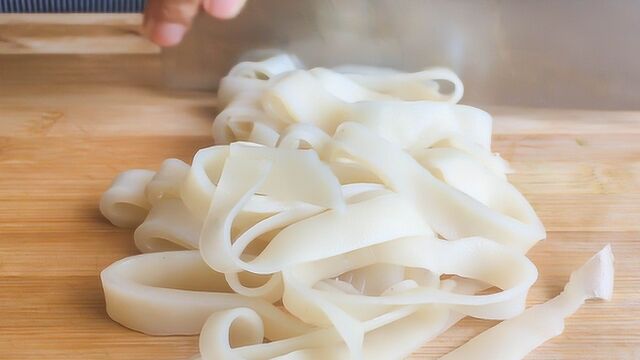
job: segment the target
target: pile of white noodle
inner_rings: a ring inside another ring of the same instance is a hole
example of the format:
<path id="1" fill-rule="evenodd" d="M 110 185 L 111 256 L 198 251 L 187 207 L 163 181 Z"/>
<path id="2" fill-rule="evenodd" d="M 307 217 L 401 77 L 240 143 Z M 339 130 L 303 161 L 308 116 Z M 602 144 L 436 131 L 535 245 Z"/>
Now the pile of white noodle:
<path id="1" fill-rule="evenodd" d="M 524 310 L 527 293 L 537 277 L 537 269 L 524 254 L 545 236 L 545 230 L 527 200 L 506 180 L 507 164 L 490 149 L 492 118 L 480 109 L 458 104 L 463 92 L 462 83 L 451 70 L 436 68 L 414 73 L 367 67 L 317 68 L 305 71 L 292 56 L 280 55 L 261 62 L 240 62 L 221 82 L 219 97 L 223 110 L 214 121 L 213 134 L 217 145 L 199 150 L 190 166 L 177 159 L 167 159 L 157 172 L 133 169 L 119 175 L 101 199 L 100 210 L 114 225 L 135 228 L 135 244 L 144 254 L 120 260 L 103 271 L 102 278 L 109 317 L 132 329 L 153 335 L 200 334 L 201 359 L 399 359 L 407 356 L 467 315 L 485 319 L 505 320 L 444 357 L 448 359 L 519 359 L 544 341 L 562 332 L 564 319 L 578 309 L 588 297 L 610 299 L 613 285 L 613 258 L 608 245 L 572 275 L 563 293 L 549 302 Z M 440 93 L 439 82 L 450 82 L 455 90 L 449 94 Z M 499 290 L 479 295 L 475 294 L 492 286 Z"/>

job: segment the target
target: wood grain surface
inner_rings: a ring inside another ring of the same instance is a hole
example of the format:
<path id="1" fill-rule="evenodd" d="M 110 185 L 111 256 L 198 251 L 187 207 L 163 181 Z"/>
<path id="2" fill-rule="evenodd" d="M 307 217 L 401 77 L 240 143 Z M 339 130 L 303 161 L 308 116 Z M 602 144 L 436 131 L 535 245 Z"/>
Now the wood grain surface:
<path id="1" fill-rule="evenodd" d="M 157 55 L 0 55 L 0 359 L 186 359 L 197 352 L 197 337 L 176 336 L 150 337 L 124 328 L 107 318 L 98 273 L 112 262 L 135 253 L 131 231 L 114 228 L 97 212 L 98 198 L 116 174 L 130 168 L 156 169 L 164 158 L 175 157 L 189 162 L 196 150 L 211 144 L 210 127 L 215 111 L 214 93 L 163 90 L 161 62 Z M 616 259 L 616 281 L 613 302 L 589 302 L 567 321 L 565 333 L 532 352 L 526 359 L 640 359 L 640 112 L 599 112 L 509 108 L 489 108 L 495 116 L 494 149 L 510 161 L 516 172 L 510 178 L 532 203 L 549 231 L 548 238 L 529 252 L 541 275 L 529 296 L 530 305 L 542 302 L 558 294 L 571 272 L 606 244 L 611 242 Z M 430 359 L 442 355 L 496 322 L 466 318 L 450 331 L 420 349 L 411 358 Z"/>
<path id="2" fill-rule="evenodd" d="M 98 54 L 160 53 L 159 47 L 139 35 L 139 26 L 142 14 L 119 14 L 115 16 L 111 14 L 28 14 L 0 14 L 0 54 Z"/>

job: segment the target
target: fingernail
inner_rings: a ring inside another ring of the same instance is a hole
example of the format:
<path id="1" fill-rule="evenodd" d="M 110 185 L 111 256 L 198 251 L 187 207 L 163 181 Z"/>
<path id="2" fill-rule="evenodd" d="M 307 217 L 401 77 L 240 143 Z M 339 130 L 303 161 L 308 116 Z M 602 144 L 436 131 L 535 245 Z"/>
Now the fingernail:
<path id="1" fill-rule="evenodd" d="M 147 24 L 151 40 L 161 46 L 173 46 L 178 44 L 182 39 L 187 31 L 187 27 L 182 24 L 174 23 L 162 22 L 156 25 L 153 21 L 150 20 L 151 25 Z"/>
<path id="2" fill-rule="evenodd" d="M 246 0 L 205 0 L 203 3 L 204 9 L 212 15 L 224 19 L 229 19 L 234 17 L 238 15 L 244 4 Z"/>

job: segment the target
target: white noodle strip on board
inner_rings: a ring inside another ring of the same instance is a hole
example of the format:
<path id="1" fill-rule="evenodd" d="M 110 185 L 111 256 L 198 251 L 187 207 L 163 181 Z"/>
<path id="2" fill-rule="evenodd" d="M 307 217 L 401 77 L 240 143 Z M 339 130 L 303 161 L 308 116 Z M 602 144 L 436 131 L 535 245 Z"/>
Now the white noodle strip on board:
<path id="1" fill-rule="evenodd" d="M 440 78 L 451 81 L 454 86 L 454 96 L 449 103 L 443 103 L 441 95 L 435 96 L 414 94 L 420 101 L 408 101 L 400 95 L 378 93 L 375 88 L 368 88 L 351 79 L 348 75 L 327 69 L 317 68 L 310 71 L 295 69 L 276 74 L 266 80 L 253 80 L 263 84 L 258 88 L 247 83 L 245 92 L 235 92 L 236 95 L 214 122 L 214 137 L 218 143 L 226 144 L 233 139 L 229 135 L 236 133 L 235 140 L 259 141 L 260 137 L 271 138 L 266 128 L 253 128 L 240 134 L 230 124 L 237 122 L 246 124 L 248 118 L 255 124 L 263 124 L 280 133 L 287 124 L 294 122 L 310 122 L 329 132 L 344 120 L 354 121 L 354 116 L 365 120 L 372 115 L 379 119 L 385 111 L 376 107 L 385 106 L 390 109 L 388 116 L 396 117 L 399 109 L 411 107 L 416 109 L 407 114 L 410 118 L 418 116 L 413 122 L 422 122 L 425 115 L 436 126 L 455 129 L 454 123 L 459 121 L 474 127 L 473 131 L 467 131 L 465 135 L 473 137 L 480 136 L 487 140 L 478 142 L 484 146 L 490 137 L 490 126 L 476 116 L 461 115 L 465 108 L 472 113 L 483 113 L 480 109 L 462 106 L 448 106 L 457 102 L 462 95 L 462 82 L 451 72 L 444 69 L 427 70 L 419 73 L 394 75 L 391 79 L 385 75 L 357 75 L 363 83 L 374 83 L 381 87 L 390 82 L 424 81 L 428 82 Z M 393 126 L 388 126 L 380 131 L 382 135 L 394 132 Z M 375 107 L 370 111 L 359 116 L 359 108 Z M 459 112 L 457 116 L 445 115 L 452 110 Z M 246 78 L 229 75 L 226 80 Z M 261 106 L 253 104 L 256 98 L 261 98 Z M 221 92 L 227 88 L 223 79 Z M 491 120 L 487 114 L 481 117 Z M 383 104 L 390 101 L 391 107 Z M 432 107 L 438 107 L 438 112 Z M 383 100 L 381 105 L 377 103 Z"/>
<path id="2" fill-rule="evenodd" d="M 112 183 L 109 188 L 102 196 L 100 202 L 100 212 L 116 226 L 129 228 L 138 226 L 143 222 L 151 206 L 145 194 L 146 187 L 155 175 L 155 172 L 147 170 L 136 169 L 126 171 L 117 176 Z"/>
<path id="3" fill-rule="evenodd" d="M 564 320 L 578 310 L 587 299 L 597 299 L 610 300 L 612 296 L 614 279 L 613 255 L 609 244 L 579 268 L 572 273 L 569 281 L 566 285 L 563 292 L 556 297 L 542 304 L 534 306 L 526 310 L 521 314 L 508 320 L 504 321 L 480 334 L 452 352 L 441 358 L 443 360 L 461 360 L 473 358 L 504 360 L 512 360 L 521 359 L 527 354 L 540 345 L 551 338 L 560 335 L 564 329 Z"/>
<path id="4" fill-rule="evenodd" d="M 101 275 L 108 313 L 111 318 L 134 330 L 153 335 L 186 335 L 199 334 L 206 319 L 214 312 L 241 307 L 247 307 L 255 310 L 264 320 L 266 325 L 265 336 L 272 340 L 283 339 L 302 334 L 313 328 L 262 299 L 248 297 L 236 294 L 229 288 L 223 274 L 214 271 L 203 262 L 198 251 L 172 251 L 144 254 L 130 257 L 116 262 L 103 271 Z M 249 280 L 257 285 L 260 279 L 254 278 Z"/>
<path id="5" fill-rule="evenodd" d="M 460 101 L 463 95 L 464 90 L 463 83 L 456 74 L 449 69 L 445 68 L 433 68 L 414 73 L 406 73 L 391 71 L 384 72 L 370 73 L 351 67 L 341 69 L 345 76 L 359 84 L 376 92 L 409 101 L 422 100 L 426 99 L 456 103 Z M 449 82 L 453 86 L 453 90 L 450 95 L 442 94 L 439 90 L 440 87 L 436 80 Z"/>
<path id="6" fill-rule="evenodd" d="M 182 200 L 178 198 L 163 198 L 154 205 L 148 215 L 144 222 L 137 227 L 134 233 L 134 241 L 137 248 L 143 253 L 150 252 L 190 249 L 197 249 L 202 222 L 193 216 L 185 206 Z"/>
<path id="7" fill-rule="evenodd" d="M 109 317 L 130 328 L 152 335 L 201 334 L 199 358 L 207 360 L 228 359 L 391 359 L 404 358 L 466 316 L 505 320 L 448 355 L 446 359 L 468 358 L 517 359 L 562 330 L 564 320 L 589 297 L 609 298 L 612 290 L 612 254 L 608 247 L 575 273 L 562 294 L 547 303 L 524 310 L 527 293 L 537 277 L 537 270 L 524 253 L 545 236 L 544 228 L 525 197 L 507 181 L 508 164 L 491 151 L 492 117 L 480 109 L 456 104 L 463 94 L 462 82 L 451 70 L 435 68 L 412 73 L 357 66 L 304 70 L 298 60 L 283 53 L 263 61 L 241 62 L 221 82 L 218 101 L 222 108 L 212 127 L 216 146 L 198 150 L 190 166 L 178 159 L 167 159 L 157 172 L 131 169 L 117 177 L 101 199 L 100 210 L 114 225 L 135 228 L 134 243 L 144 254 L 117 261 L 101 273 Z M 448 95 L 439 90 L 443 81 L 454 85 Z M 491 294 L 476 294 L 492 285 L 498 289 Z M 516 335 L 521 342 L 507 340 Z"/>
<path id="8" fill-rule="evenodd" d="M 544 228 L 526 200 L 520 197 L 512 197 L 513 202 L 506 209 L 510 211 L 504 214 L 493 211 L 480 203 L 436 179 L 413 158 L 398 147 L 377 137 L 363 126 L 356 123 L 343 123 L 335 135 L 339 150 L 357 161 L 365 163 L 367 167 L 376 173 L 389 188 L 416 200 L 416 206 L 437 233 L 451 240 L 472 236 L 482 236 L 515 248 L 525 251 L 545 237 Z"/>
<path id="9" fill-rule="evenodd" d="M 238 311 L 231 310 L 213 315 L 204 326 L 200 341 L 203 357 L 198 356 L 192 359 L 278 359 L 301 360 L 349 359 L 350 355 L 346 346 L 341 342 L 335 330 L 329 328 L 321 329 L 290 339 L 261 344 L 260 343 L 233 348 L 229 347 L 229 338 L 235 342 L 242 341 L 241 334 L 234 334 L 233 320 L 244 316 L 253 317 L 249 308 Z M 412 306 L 401 307 L 364 322 L 363 327 L 366 331 L 363 343 L 363 355 L 364 359 L 383 360 L 407 357 L 419 346 L 439 335 L 459 320 L 461 316 L 449 311 L 445 306 L 432 305 L 418 309 Z M 450 287 L 460 293 L 472 293 L 479 288 L 471 282 L 460 281 Z M 263 324 L 246 320 L 244 324 L 251 323 L 257 327 Z M 252 329 L 252 333 L 260 332 L 260 329 Z M 220 317 L 224 317 L 226 321 L 219 321 Z M 388 295 L 393 295 L 394 291 L 389 291 Z"/>

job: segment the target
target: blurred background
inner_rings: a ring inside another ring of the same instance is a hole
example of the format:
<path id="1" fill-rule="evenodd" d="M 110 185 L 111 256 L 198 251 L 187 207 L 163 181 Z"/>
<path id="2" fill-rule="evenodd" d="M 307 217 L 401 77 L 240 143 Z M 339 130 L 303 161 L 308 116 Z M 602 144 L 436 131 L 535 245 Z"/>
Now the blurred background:
<path id="1" fill-rule="evenodd" d="M 6 13 L 71 13 L 94 12 L 119 13 L 143 12 L 145 0 L 0 0 L 0 11 Z"/>
<path id="2" fill-rule="evenodd" d="M 199 17 L 183 43 L 176 47 L 163 50 L 162 58 L 165 86 L 184 89 L 215 89 L 217 82 L 241 56 L 254 49 L 281 49 L 296 54 L 309 66 L 329 66 L 352 63 L 397 67 L 407 71 L 435 65 L 452 67 L 465 82 L 466 94 L 463 102 L 480 105 L 493 105 L 620 110 L 640 110 L 640 40 L 640 0 L 526 0 L 520 1 L 476 0 L 250 0 L 238 18 L 228 21 L 213 20 L 205 16 Z M 0 0 L 0 12 L 141 12 L 145 1 L 108 0 L 102 1 L 61 0 Z M 9 38 L 0 31 L 0 41 L 11 42 Z"/>

